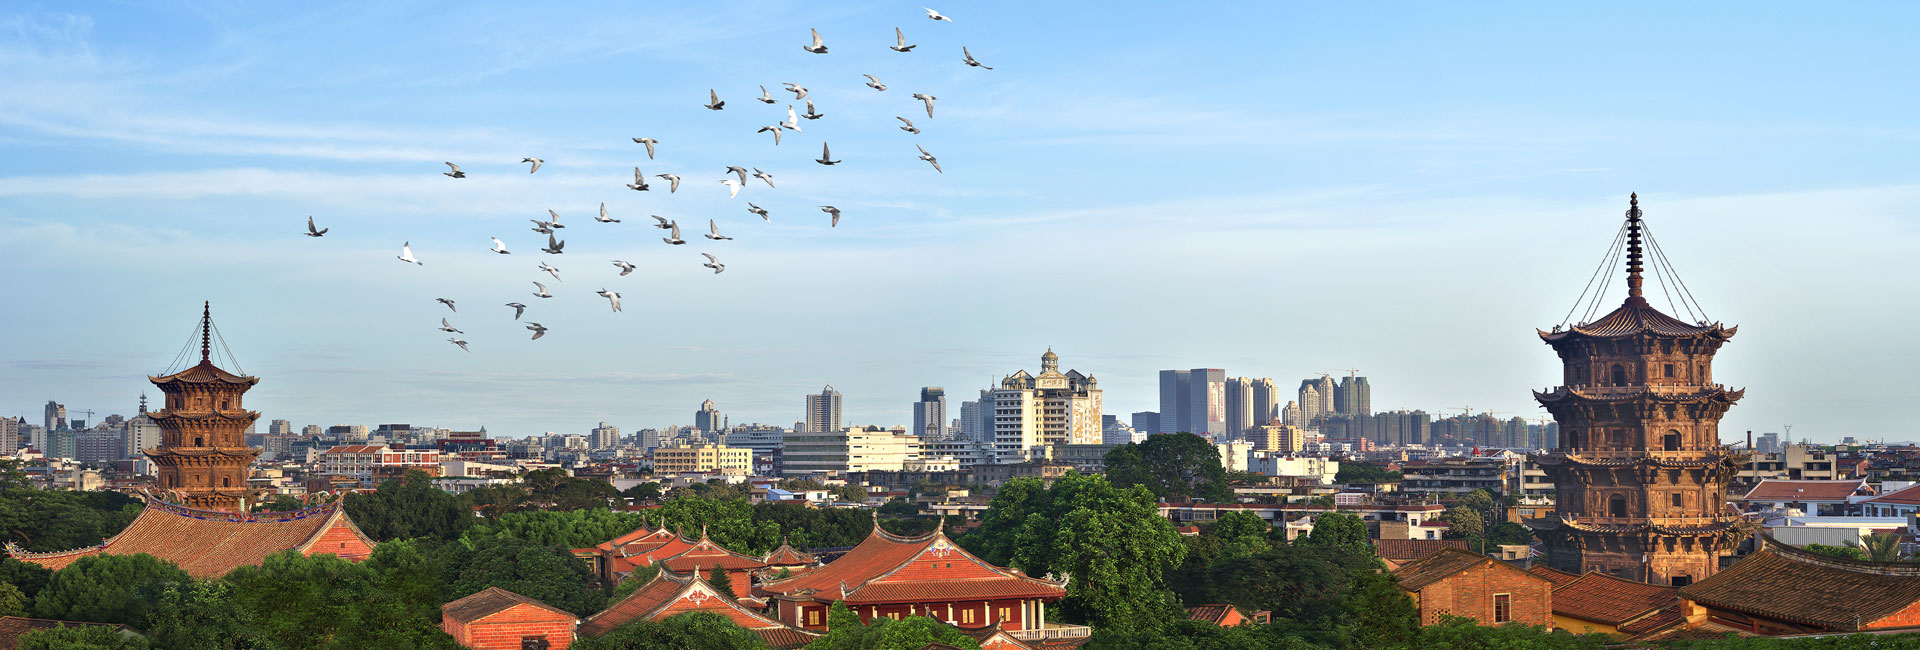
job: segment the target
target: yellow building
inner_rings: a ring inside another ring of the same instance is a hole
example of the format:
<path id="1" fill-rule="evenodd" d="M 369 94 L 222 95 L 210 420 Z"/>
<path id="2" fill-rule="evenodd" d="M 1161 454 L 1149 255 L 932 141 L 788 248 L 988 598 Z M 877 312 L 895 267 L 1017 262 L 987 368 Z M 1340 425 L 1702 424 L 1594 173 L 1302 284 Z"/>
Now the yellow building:
<path id="1" fill-rule="evenodd" d="M 653 469 L 656 473 L 709 472 L 731 470 L 739 470 L 750 474 L 753 469 L 752 450 L 748 448 L 737 448 L 701 443 L 694 443 L 653 449 Z"/>
<path id="2" fill-rule="evenodd" d="M 1255 445 L 1254 449 L 1258 451 L 1275 451 L 1291 453 L 1298 453 L 1304 449 L 1304 432 L 1301 428 L 1283 423 L 1276 419 L 1264 425 L 1254 427 L 1247 432 L 1246 438 Z"/>

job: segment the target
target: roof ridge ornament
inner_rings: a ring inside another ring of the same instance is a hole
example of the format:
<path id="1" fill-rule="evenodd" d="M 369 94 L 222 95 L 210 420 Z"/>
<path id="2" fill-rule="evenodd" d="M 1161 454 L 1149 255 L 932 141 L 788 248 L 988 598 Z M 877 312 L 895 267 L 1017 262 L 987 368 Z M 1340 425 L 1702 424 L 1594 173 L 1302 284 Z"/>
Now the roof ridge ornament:
<path id="1" fill-rule="evenodd" d="M 1627 263 L 1629 296 L 1624 304 L 1638 306 L 1647 306 L 1647 302 L 1643 296 L 1642 257 L 1642 212 L 1635 193 L 1630 194 L 1630 207 L 1626 214 L 1628 221 Z"/>
<path id="2" fill-rule="evenodd" d="M 210 340 L 211 336 L 210 315 L 210 300 L 203 302 L 203 317 L 201 325 L 202 343 L 201 349 L 202 353 L 201 364 L 210 364 Z"/>

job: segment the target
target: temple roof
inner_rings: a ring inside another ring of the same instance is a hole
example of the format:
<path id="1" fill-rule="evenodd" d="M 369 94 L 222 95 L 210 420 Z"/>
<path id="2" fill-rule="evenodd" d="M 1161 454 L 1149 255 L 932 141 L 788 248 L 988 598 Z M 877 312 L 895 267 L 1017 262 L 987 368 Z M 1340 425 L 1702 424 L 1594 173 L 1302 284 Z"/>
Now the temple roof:
<path id="1" fill-rule="evenodd" d="M 755 570 L 765 568 L 769 565 L 760 558 L 740 554 L 721 547 L 707 536 L 704 526 L 701 538 L 690 546 L 671 556 L 658 556 L 657 562 L 674 571 L 695 571 L 707 569 L 717 565 L 727 570 Z"/>
<path id="2" fill-rule="evenodd" d="M 858 546 L 824 566 L 792 577 L 762 582 L 761 590 L 774 595 L 828 602 L 843 600 L 849 603 L 926 602 L 933 600 L 976 600 L 1000 598 L 1059 598 L 1065 595 L 1064 582 L 1039 579 L 988 564 L 952 543 L 944 534 L 943 527 L 918 537 L 895 535 L 880 528 L 877 523 L 871 533 Z"/>
<path id="3" fill-rule="evenodd" d="M 584 620 L 578 630 L 585 636 L 600 636 L 622 625 L 636 621 L 652 621 L 683 613 L 702 611 L 718 614 L 743 628 L 754 631 L 776 648 L 792 648 L 818 637 L 814 634 L 795 629 L 757 613 L 718 593 L 696 572 L 679 573 L 663 568 L 653 579 L 624 598 Z"/>
<path id="4" fill-rule="evenodd" d="M 1676 603 L 1677 588 L 1623 579 L 1597 572 L 1589 572 L 1570 582 L 1560 583 L 1553 591 L 1553 614 L 1609 625 L 1619 625 L 1639 618 Z"/>
<path id="5" fill-rule="evenodd" d="M 813 554 L 800 551 L 790 546 L 784 539 L 782 545 L 762 558 L 763 563 L 770 566 L 785 566 L 808 565 L 813 564 L 818 559 Z"/>
<path id="6" fill-rule="evenodd" d="M 1722 401 L 1729 404 L 1736 402 L 1744 397 L 1744 389 L 1728 390 L 1717 386 L 1701 386 L 1692 392 L 1682 392 L 1662 389 L 1630 390 L 1586 389 L 1578 387 L 1560 386 L 1548 391 L 1532 391 L 1536 399 L 1544 404 L 1566 400 L 1575 400 L 1589 402 L 1631 402 L 1643 400 L 1659 403 L 1683 404 Z"/>
<path id="7" fill-rule="evenodd" d="M 222 577 L 237 567 L 259 565 L 267 556 L 290 549 L 305 552 L 330 529 L 342 525 L 369 547 L 375 543 L 358 530 L 337 503 L 288 512 L 269 512 L 246 514 L 197 509 L 153 500 L 122 532 L 94 547 L 47 553 L 29 553 L 10 543 L 6 549 L 12 557 L 57 571 L 84 556 L 103 554 L 126 555 L 145 553 L 177 564 L 196 580 Z"/>
<path id="8" fill-rule="evenodd" d="M 222 369 L 203 359 L 199 364 L 176 373 L 162 376 L 148 376 L 151 382 L 165 389 L 167 384 L 176 383 L 208 383 L 217 382 L 230 384 L 251 386 L 258 383 L 259 378 L 235 374 Z"/>
<path id="9" fill-rule="evenodd" d="M 575 618 L 573 614 L 531 598 L 497 587 L 489 587 L 483 590 L 448 603 L 441 607 L 443 618 L 466 623 L 471 623 L 521 604 L 532 606 L 564 617 L 570 620 Z"/>
<path id="10" fill-rule="evenodd" d="M 1776 619 L 1843 630 L 1862 629 L 1877 620 L 1920 602 L 1920 564 L 1867 562 L 1822 556 L 1781 544 L 1763 535 L 1763 549 L 1699 582 L 1679 588 L 1679 596 L 1708 606 Z"/>
<path id="11" fill-rule="evenodd" d="M 1563 528 L 1577 531 L 1608 534 L 1625 534 L 1645 532 L 1673 535 L 1719 535 L 1738 528 L 1739 520 L 1731 517 L 1707 523 L 1691 524 L 1664 524 L 1647 521 L 1624 524 L 1602 524 L 1581 522 L 1563 515 L 1559 519 L 1543 518 L 1529 519 L 1525 523 L 1530 529 L 1538 531 L 1549 531 Z"/>
<path id="12" fill-rule="evenodd" d="M 1689 324 L 1667 315 L 1641 300 L 1630 299 L 1620 307 L 1594 321 L 1551 331 L 1538 331 L 1539 336 L 1549 343 L 1561 341 L 1576 336 L 1595 338 L 1623 338 L 1645 334 L 1670 337 L 1689 337 L 1703 335 L 1713 335 L 1723 339 L 1730 338 L 1737 332 L 1738 327 L 1725 327 L 1718 323 L 1706 324 Z"/>

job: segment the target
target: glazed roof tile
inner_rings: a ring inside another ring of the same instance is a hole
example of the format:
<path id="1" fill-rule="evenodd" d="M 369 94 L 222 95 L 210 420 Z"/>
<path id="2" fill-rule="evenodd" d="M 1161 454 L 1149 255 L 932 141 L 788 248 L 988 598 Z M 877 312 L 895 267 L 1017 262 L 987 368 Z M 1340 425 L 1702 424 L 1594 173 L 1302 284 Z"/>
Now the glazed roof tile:
<path id="1" fill-rule="evenodd" d="M 336 503 L 296 511 L 243 514 L 190 508 L 157 501 L 150 501 L 142 511 L 122 532 L 94 547 L 49 553 L 29 553 L 9 544 L 8 551 L 12 557 L 57 570 L 83 557 L 99 554 L 128 555 L 143 553 L 176 563 L 194 579 L 209 579 L 224 576 L 235 568 L 260 564 L 268 555 L 289 549 L 306 551 L 327 529 L 343 525 L 370 548 L 375 544 L 356 528 Z"/>
<path id="2" fill-rule="evenodd" d="M 204 360 L 194 366 L 173 374 L 160 376 L 149 376 L 151 383 L 160 384 L 173 382 L 196 383 L 223 382 L 221 383 L 253 385 L 258 383 L 258 378 L 231 373 L 214 365 L 209 361 Z"/>
<path id="3" fill-rule="evenodd" d="M 1630 299 L 1620 307 L 1594 321 L 1553 332 L 1540 332 L 1541 337 L 1550 342 L 1562 340 L 1577 334 L 1597 338 L 1620 338 L 1647 333 L 1664 336 L 1684 337 L 1717 332 L 1726 337 L 1731 337 L 1738 328 L 1723 328 L 1719 324 L 1705 325 L 1690 324 L 1667 315 L 1647 304 L 1642 300 L 1637 303 Z"/>
<path id="4" fill-rule="evenodd" d="M 1590 572 L 1570 582 L 1561 584 L 1553 590 L 1553 612 L 1558 615 L 1610 625 L 1618 625 L 1675 603 L 1677 595 L 1677 588 L 1627 580 L 1596 572 Z"/>
<path id="5" fill-rule="evenodd" d="M 1222 625 L 1229 615 L 1235 612 L 1235 608 L 1229 604 L 1208 604 L 1188 608 L 1189 619 L 1211 622 L 1217 625 Z"/>
<path id="6" fill-rule="evenodd" d="M 1920 505 L 1920 485 L 1915 485 L 1910 487 L 1867 500 L 1868 503 L 1885 504 L 1895 504 Z"/>
<path id="7" fill-rule="evenodd" d="M 598 636 L 629 622 L 655 620 L 669 616 L 696 611 L 706 611 L 721 615 L 744 628 L 752 630 L 787 627 L 785 625 L 746 608 L 714 591 L 697 572 L 679 573 L 664 568 L 650 581 L 619 601 L 583 621 L 579 628 L 581 635 Z"/>
<path id="8" fill-rule="evenodd" d="M 497 587 L 489 587 L 483 590 L 448 603 L 441 607 L 444 618 L 466 623 L 474 622 L 518 605 L 527 605 L 547 611 L 569 620 L 575 619 L 573 614 L 531 598 Z"/>
<path id="9" fill-rule="evenodd" d="M 760 590 L 773 595 L 804 596 L 823 603 L 841 599 L 851 603 L 868 603 L 1024 596 L 1050 598 L 1064 597 L 1063 583 L 1034 578 L 985 563 L 951 542 L 940 529 L 916 538 L 888 533 L 876 525 L 872 533 L 855 548 L 822 567 L 783 579 L 762 582 Z"/>
<path id="10" fill-rule="evenodd" d="M 1554 569 L 1543 564 L 1530 567 L 1528 571 L 1552 581 L 1557 587 L 1579 579 L 1580 575 Z"/>
<path id="11" fill-rule="evenodd" d="M 775 628 L 762 628 L 752 630 L 768 645 L 776 650 L 792 650 L 804 647 L 823 635 L 791 627 L 777 627 Z"/>
<path id="12" fill-rule="evenodd" d="M 1920 602 L 1920 565 L 1900 563 L 1878 563 L 1830 558 L 1783 545 L 1762 534 L 1765 548 L 1701 581 L 1678 589 L 1681 597 L 1709 606 L 1794 622 L 1850 631 Z"/>
<path id="13" fill-rule="evenodd" d="M 775 566 L 788 566 L 812 564 L 816 559 L 814 555 L 796 550 L 783 541 L 782 545 L 761 559 L 765 564 Z"/>

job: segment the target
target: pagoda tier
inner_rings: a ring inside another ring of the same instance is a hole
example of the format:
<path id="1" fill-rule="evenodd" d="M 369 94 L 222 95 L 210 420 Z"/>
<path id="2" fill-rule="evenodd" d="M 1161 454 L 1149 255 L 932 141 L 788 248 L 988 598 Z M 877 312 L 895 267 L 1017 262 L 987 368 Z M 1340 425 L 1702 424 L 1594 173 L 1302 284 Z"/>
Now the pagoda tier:
<path id="1" fill-rule="evenodd" d="M 160 446 L 142 451 L 157 465 L 157 488 L 171 499 L 191 507 L 242 512 L 252 492 L 248 485 L 249 467 L 260 451 L 246 446 L 245 432 L 261 415 L 244 408 L 242 395 L 259 382 L 259 378 L 231 373 L 212 364 L 210 307 L 201 320 L 202 358 L 198 364 L 176 373 L 148 378 L 165 394 L 165 409 L 148 414 L 161 430 Z"/>

